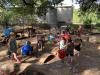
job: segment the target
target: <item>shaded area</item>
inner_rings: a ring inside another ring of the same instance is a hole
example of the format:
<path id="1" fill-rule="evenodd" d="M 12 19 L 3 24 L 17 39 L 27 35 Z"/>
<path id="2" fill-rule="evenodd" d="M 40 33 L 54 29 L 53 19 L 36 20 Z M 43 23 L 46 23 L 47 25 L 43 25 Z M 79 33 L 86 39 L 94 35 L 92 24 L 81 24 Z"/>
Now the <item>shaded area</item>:
<path id="1" fill-rule="evenodd" d="M 55 56 L 53 55 L 48 56 L 45 60 L 44 63 L 46 63 L 53 59 Z"/>
<path id="2" fill-rule="evenodd" d="M 48 69 L 43 65 L 37 65 L 33 64 L 29 66 L 24 70 L 24 71 L 18 74 L 19 75 L 47 75 L 48 72 L 48 74 L 49 75 L 50 75 L 49 72 L 50 73 Z M 51 74 L 52 75 L 52 72 Z"/>

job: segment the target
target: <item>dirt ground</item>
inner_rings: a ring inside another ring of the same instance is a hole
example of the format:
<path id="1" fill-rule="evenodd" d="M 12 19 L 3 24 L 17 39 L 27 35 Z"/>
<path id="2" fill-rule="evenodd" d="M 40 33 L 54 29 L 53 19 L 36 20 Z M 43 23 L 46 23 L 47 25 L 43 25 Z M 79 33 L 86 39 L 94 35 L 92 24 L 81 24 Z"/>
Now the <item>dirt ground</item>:
<path id="1" fill-rule="evenodd" d="M 90 43 L 86 41 L 84 42 L 83 43 L 82 49 L 80 55 L 80 56 L 77 62 L 76 61 L 74 66 L 75 68 L 76 69 L 70 70 L 68 65 L 66 63 L 62 63 L 57 56 L 53 57 L 55 58 L 53 59 L 49 62 L 46 64 L 40 64 L 38 60 L 40 59 L 36 57 L 29 58 L 25 61 L 27 62 L 25 62 L 20 65 L 19 64 L 18 71 L 18 75 L 100 75 L 100 44 L 96 44 Z M 5 65 L 12 68 L 13 67 L 12 64 L 14 65 L 14 63 L 6 58 L 5 55 L 6 55 L 7 47 L 5 46 L 6 47 L 1 47 L 0 50 L 0 62 L 1 66 Z M 73 70 L 76 70 L 75 73 Z M 10 74 L 13 75 L 15 74 Z"/>

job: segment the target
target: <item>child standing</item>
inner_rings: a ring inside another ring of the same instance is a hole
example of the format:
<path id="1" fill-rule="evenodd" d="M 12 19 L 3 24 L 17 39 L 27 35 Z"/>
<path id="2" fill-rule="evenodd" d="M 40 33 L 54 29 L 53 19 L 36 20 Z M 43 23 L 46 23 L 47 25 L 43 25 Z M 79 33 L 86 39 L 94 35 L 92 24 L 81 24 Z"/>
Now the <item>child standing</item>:
<path id="1" fill-rule="evenodd" d="M 81 43 L 82 43 L 80 39 L 78 37 L 76 40 L 75 38 L 74 45 L 74 61 L 72 71 L 74 72 L 78 72 L 78 68 L 77 67 L 79 64 L 78 60 L 79 58 L 81 47 Z"/>
<path id="2" fill-rule="evenodd" d="M 51 48 L 52 49 L 54 45 L 55 36 L 51 33 L 48 35 L 48 41 Z"/>
<path id="3" fill-rule="evenodd" d="M 69 65 L 73 66 L 72 65 L 74 53 L 74 44 L 72 40 L 70 39 L 69 38 L 67 45 L 67 51 L 68 61 Z"/>
<path id="4" fill-rule="evenodd" d="M 51 32 L 48 36 L 48 41 L 53 42 L 55 38 L 55 37 Z"/>
<path id="5" fill-rule="evenodd" d="M 64 62 L 64 58 L 66 57 L 66 53 L 65 49 L 66 45 L 66 41 L 63 36 L 62 38 L 61 36 L 61 39 L 59 45 L 59 49 L 58 54 L 59 58 L 63 61 L 61 62 Z"/>
<path id="6" fill-rule="evenodd" d="M 10 36 L 8 42 L 8 56 L 14 58 L 18 64 L 19 63 L 20 63 L 19 59 L 17 57 L 17 45 L 15 35 L 12 31 L 10 34 Z"/>
<path id="7" fill-rule="evenodd" d="M 83 42 L 79 39 L 75 39 L 74 44 L 74 55 L 78 56 L 79 57 L 80 52 L 81 48 L 81 44 Z"/>
<path id="8" fill-rule="evenodd" d="M 43 50 L 45 46 L 45 36 L 44 35 L 40 35 L 37 39 L 38 43 L 37 41 L 38 50 L 40 48 Z"/>

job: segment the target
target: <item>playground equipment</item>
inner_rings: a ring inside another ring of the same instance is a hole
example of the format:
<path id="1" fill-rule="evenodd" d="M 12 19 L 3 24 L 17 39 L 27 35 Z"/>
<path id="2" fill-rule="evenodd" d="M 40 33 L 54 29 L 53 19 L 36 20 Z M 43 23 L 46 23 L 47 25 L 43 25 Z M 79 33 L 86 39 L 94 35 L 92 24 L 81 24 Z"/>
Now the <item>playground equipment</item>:
<path id="1" fill-rule="evenodd" d="M 51 62 L 49 63 L 56 61 L 54 58 L 56 57 L 56 54 L 59 49 L 58 47 L 54 47 L 51 51 L 50 53 L 47 53 L 43 55 L 39 58 L 39 63 L 42 64 L 48 63 Z M 53 61 L 53 59 L 54 59 L 54 60 Z"/>

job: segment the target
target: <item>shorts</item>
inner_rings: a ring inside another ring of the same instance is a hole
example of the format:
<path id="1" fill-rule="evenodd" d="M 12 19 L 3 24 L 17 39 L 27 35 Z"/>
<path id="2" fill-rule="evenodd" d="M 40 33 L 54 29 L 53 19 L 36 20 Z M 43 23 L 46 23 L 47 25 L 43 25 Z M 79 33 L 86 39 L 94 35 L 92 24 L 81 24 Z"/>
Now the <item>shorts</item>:
<path id="1" fill-rule="evenodd" d="M 67 51 L 67 56 L 74 56 L 74 52 L 72 51 Z"/>
<path id="2" fill-rule="evenodd" d="M 65 50 L 58 50 L 58 56 L 60 59 L 64 59 L 66 56 L 67 55 Z"/>
<path id="3" fill-rule="evenodd" d="M 6 54 L 11 56 L 13 52 L 14 53 L 17 54 L 17 51 L 15 50 L 9 50 L 6 52 L 8 53 Z"/>

